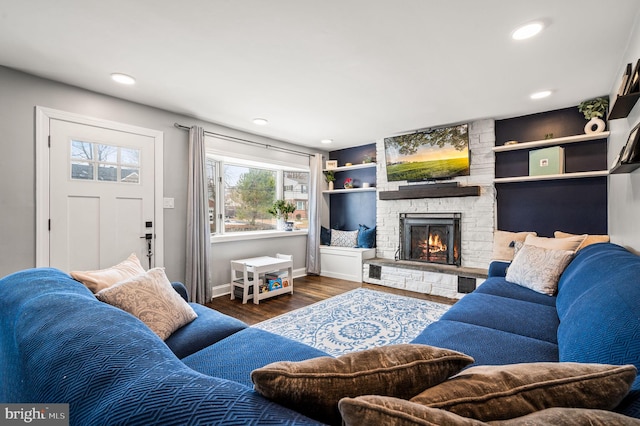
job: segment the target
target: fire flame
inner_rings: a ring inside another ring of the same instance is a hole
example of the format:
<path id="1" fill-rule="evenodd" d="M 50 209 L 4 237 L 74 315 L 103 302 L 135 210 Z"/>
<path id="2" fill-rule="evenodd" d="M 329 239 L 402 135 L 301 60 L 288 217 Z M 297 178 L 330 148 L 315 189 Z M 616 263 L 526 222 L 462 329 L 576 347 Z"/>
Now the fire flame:
<path id="1" fill-rule="evenodd" d="M 428 238 L 428 242 L 429 252 L 431 253 L 438 252 L 447 251 L 447 247 L 438 234 L 430 234 Z"/>

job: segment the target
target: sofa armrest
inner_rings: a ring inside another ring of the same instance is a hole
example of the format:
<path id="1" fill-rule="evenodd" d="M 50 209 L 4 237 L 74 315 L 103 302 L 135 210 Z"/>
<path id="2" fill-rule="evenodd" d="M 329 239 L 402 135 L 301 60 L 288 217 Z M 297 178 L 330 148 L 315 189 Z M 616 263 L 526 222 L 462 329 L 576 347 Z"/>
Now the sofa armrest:
<path id="1" fill-rule="evenodd" d="M 507 269 L 511 262 L 499 261 L 492 261 L 489 266 L 488 271 L 488 277 L 505 277 L 506 275 Z"/>
<path id="2" fill-rule="evenodd" d="M 178 292 L 183 299 L 187 302 L 189 302 L 189 295 L 186 286 L 180 282 L 171 282 L 172 286 L 176 292 Z"/>

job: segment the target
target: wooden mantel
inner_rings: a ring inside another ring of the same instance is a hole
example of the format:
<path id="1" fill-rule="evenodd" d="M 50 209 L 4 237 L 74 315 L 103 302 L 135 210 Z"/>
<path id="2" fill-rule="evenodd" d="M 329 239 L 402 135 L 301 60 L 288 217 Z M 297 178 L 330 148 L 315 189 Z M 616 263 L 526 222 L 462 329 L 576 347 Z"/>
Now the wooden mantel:
<path id="1" fill-rule="evenodd" d="M 447 183 L 439 184 L 410 185 L 402 186 L 396 191 L 379 191 L 379 200 L 390 200 L 409 199 L 430 198 L 462 197 L 473 196 L 479 196 L 481 192 L 481 186 L 460 186 L 456 183 Z"/>

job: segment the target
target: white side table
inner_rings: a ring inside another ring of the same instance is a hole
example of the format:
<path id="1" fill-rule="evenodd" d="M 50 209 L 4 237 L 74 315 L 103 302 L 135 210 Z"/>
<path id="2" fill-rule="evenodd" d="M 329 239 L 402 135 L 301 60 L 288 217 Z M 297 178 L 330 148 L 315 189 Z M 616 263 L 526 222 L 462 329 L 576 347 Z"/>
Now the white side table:
<path id="1" fill-rule="evenodd" d="M 259 304 L 260 300 L 286 293 L 293 293 L 293 262 L 291 258 L 284 258 L 265 256 L 236 260 L 231 260 L 231 300 L 235 300 L 234 287 L 239 287 L 243 288 L 243 305 L 249 298 L 253 298 L 254 304 Z M 264 274 L 281 271 L 287 271 L 287 278 L 290 286 L 261 293 L 259 291 L 259 286 L 261 281 L 267 283 Z M 242 272 L 242 278 L 236 275 L 238 272 Z M 253 294 L 249 294 L 249 288 L 253 288 Z M 252 277 L 248 276 L 251 272 Z"/>

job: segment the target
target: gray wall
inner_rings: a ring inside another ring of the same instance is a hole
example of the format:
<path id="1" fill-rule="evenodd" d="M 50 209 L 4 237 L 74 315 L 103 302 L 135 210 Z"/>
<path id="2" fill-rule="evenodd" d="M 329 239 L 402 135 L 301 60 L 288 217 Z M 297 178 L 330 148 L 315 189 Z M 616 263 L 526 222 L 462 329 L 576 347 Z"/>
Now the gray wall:
<path id="1" fill-rule="evenodd" d="M 629 174 L 609 175 L 609 231 L 612 241 L 628 248 L 637 253 L 640 252 L 640 168 Z M 609 125 L 612 133 L 609 139 L 608 162 L 610 166 L 614 159 L 626 142 L 629 132 L 640 120 L 640 102 L 638 102 L 627 118 L 609 121 Z M 615 99 L 626 64 L 631 63 L 634 68 L 640 57 L 640 20 L 636 18 L 636 24 L 633 32 L 629 38 L 629 45 L 620 63 L 619 72 L 615 79 L 610 95 L 611 102 Z"/>
<path id="2" fill-rule="evenodd" d="M 240 132 L 170 112 L 123 100 L 40 78 L 0 66 L 0 147 L 2 154 L 0 158 L 0 277 L 19 270 L 35 266 L 36 235 L 35 230 L 35 106 L 41 106 L 103 119 L 164 131 L 164 196 L 175 198 L 175 209 L 164 209 L 165 265 L 169 279 L 183 282 L 185 273 L 186 207 L 188 132 L 173 127 L 175 122 L 186 125 L 199 124 L 207 130 L 301 150 L 305 149 L 276 141 Z M 216 244 L 212 246 L 213 286 L 229 281 L 229 260 L 233 258 L 280 252 L 294 254 L 294 269 L 305 268 L 306 236 L 243 241 Z M 247 145 L 247 153 L 252 149 Z"/>

